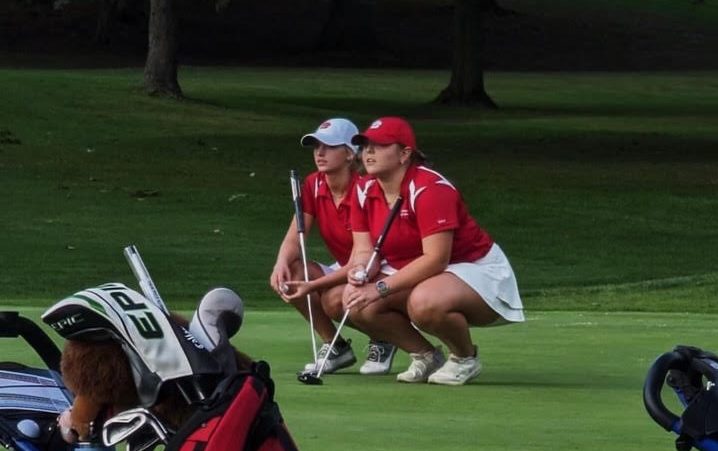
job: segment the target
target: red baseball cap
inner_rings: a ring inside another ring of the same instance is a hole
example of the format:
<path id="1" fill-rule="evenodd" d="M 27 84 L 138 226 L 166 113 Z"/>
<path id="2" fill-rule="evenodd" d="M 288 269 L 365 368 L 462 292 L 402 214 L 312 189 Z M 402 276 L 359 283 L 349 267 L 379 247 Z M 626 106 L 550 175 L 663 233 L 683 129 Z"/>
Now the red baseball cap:
<path id="1" fill-rule="evenodd" d="M 417 150 L 416 139 L 412 128 L 406 120 L 400 117 L 383 117 L 374 121 L 363 133 L 352 136 L 352 144 L 359 145 L 366 145 L 369 141 L 384 145 L 397 143 L 401 145 L 412 149 Z"/>

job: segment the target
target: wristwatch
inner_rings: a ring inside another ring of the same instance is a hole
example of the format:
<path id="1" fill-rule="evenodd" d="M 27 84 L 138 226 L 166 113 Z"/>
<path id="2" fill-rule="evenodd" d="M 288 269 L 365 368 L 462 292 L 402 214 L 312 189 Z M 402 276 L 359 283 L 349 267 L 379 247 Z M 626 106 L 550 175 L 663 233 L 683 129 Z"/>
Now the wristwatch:
<path id="1" fill-rule="evenodd" d="M 390 289 L 386 282 L 384 280 L 380 280 L 375 283 L 375 285 L 376 289 L 382 298 L 387 296 L 389 293 Z"/>

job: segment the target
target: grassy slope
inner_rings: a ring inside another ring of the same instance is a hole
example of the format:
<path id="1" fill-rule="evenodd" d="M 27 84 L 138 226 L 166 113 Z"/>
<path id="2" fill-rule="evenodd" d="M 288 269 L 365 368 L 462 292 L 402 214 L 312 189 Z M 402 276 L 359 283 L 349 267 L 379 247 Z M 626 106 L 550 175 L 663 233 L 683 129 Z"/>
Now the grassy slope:
<path id="1" fill-rule="evenodd" d="M 0 144 L 0 168 L 5 195 L 1 200 L 3 241 L 0 245 L 0 298 L 49 300 L 89 285 L 114 280 L 134 283 L 120 251 L 125 244 L 137 243 L 164 297 L 181 304 L 196 299 L 209 285 L 228 284 L 238 288 L 253 305 L 277 306 L 265 285 L 275 252 L 291 214 L 287 177 L 290 167 L 309 172 L 312 162 L 296 143 L 299 136 L 326 116 L 347 115 L 363 126 L 376 115 L 404 114 L 414 122 L 421 144 L 442 171 L 460 186 L 475 216 L 505 248 L 516 270 L 529 307 L 715 311 L 716 275 L 712 259 L 718 249 L 715 150 L 718 127 L 718 88 L 714 73 L 649 74 L 488 74 L 488 87 L 503 108 L 497 112 L 439 108 L 426 104 L 448 79 L 445 72 L 185 68 L 181 82 L 190 99 L 184 102 L 147 98 L 137 90 L 141 73 L 136 70 L 92 71 L 0 71 L 0 83 L 7 93 L 0 109 L 0 123 L 22 144 Z M 325 255 L 316 240 L 309 248 L 310 257 Z M 141 191 L 159 194 L 142 198 Z"/>

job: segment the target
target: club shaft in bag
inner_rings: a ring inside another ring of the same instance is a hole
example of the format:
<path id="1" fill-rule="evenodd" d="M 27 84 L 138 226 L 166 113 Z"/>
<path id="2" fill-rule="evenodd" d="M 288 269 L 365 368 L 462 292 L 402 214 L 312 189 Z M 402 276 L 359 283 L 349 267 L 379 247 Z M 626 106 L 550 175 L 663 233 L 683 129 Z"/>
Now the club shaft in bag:
<path id="1" fill-rule="evenodd" d="M 305 242 L 305 228 L 302 205 L 301 204 L 301 188 L 298 175 L 296 170 L 290 170 L 290 179 L 292 194 L 292 198 L 294 206 L 296 223 L 303 266 L 304 277 L 304 281 L 309 283 L 309 278 L 306 251 Z M 307 293 L 306 298 L 308 311 L 310 332 L 311 338 L 313 358 L 316 365 L 317 360 L 317 352 L 316 339 L 314 331 L 314 324 L 311 297 L 311 293 Z"/>
<path id="2" fill-rule="evenodd" d="M 396 200 L 384 224 L 383 229 L 374 246 L 373 251 L 365 268 L 364 281 L 367 282 L 369 273 L 379 254 L 384 242 L 386 236 L 395 218 L 400 210 L 403 198 L 400 195 Z M 327 352 L 322 361 L 316 377 L 320 379 L 326 363 L 327 359 L 331 354 L 334 348 L 334 346 L 347 319 L 350 311 L 346 310 L 339 325 Z"/>
<path id="3" fill-rule="evenodd" d="M 124 251 L 125 256 L 134 274 L 138 281 L 141 290 L 145 296 L 167 315 L 169 315 L 169 312 L 156 287 L 135 245 L 130 245 L 125 248 Z"/>

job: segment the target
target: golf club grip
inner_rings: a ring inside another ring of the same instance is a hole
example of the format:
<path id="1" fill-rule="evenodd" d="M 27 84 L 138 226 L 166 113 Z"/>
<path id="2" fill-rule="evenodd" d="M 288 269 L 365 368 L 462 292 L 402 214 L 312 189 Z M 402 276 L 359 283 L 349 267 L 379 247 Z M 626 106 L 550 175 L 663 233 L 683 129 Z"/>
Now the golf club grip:
<path id="1" fill-rule="evenodd" d="M 398 196 L 387 218 L 382 231 L 375 244 L 374 250 L 378 253 L 383 245 L 384 241 L 389 229 L 391 226 L 401 207 L 403 199 L 402 196 Z"/>
<path id="2" fill-rule="evenodd" d="M 304 233 L 305 229 L 302 206 L 301 203 L 301 188 L 298 175 L 296 170 L 290 170 L 290 181 L 292 192 L 292 199 L 294 205 L 297 229 L 298 233 Z"/>
<path id="3" fill-rule="evenodd" d="M 161 310 L 168 316 L 169 312 L 146 268 L 137 249 L 133 244 L 124 248 L 124 253 L 129 264 L 134 274 L 137 279 L 143 294 Z"/>

